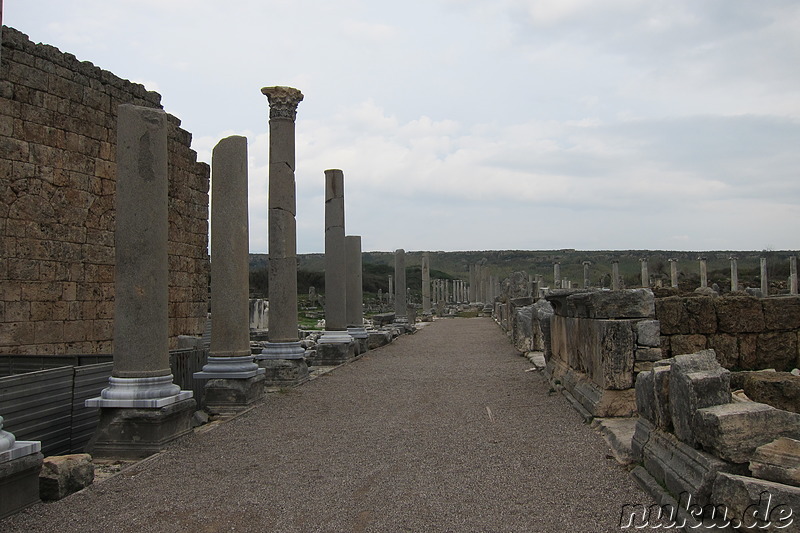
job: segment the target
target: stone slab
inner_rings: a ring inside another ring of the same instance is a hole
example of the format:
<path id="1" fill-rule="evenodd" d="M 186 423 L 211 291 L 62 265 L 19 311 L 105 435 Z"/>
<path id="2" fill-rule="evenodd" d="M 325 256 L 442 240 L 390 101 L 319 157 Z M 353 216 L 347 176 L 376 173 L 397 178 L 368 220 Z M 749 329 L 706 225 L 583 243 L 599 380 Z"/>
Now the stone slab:
<path id="1" fill-rule="evenodd" d="M 83 453 L 57 456 L 50 456 L 44 459 L 42 468 L 39 474 L 39 486 L 41 499 L 45 501 L 54 501 L 59 500 L 92 484 L 94 480 L 95 471 L 91 455 Z"/>
<path id="2" fill-rule="evenodd" d="M 163 398 L 147 399 L 107 399 L 100 397 L 93 398 L 85 400 L 85 407 L 114 408 L 123 408 L 156 409 L 161 408 L 193 398 L 193 392 L 181 390 L 178 394 Z"/>
<path id="3" fill-rule="evenodd" d="M 669 397 L 671 419 L 676 437 L 692 446 L 696 443 L 693 425 L 695 410 L 703 408 L 731 402 L 730 387 L 730 372 L 722 368 L 717 361 L 713 350 L 704 350 L 693 354 L 679 355 L 673 358 L 671 369 Z"/>
<path id="4" fill-rule="evenodd" d="M 740 527 L 742 531 L 766 531 L 800 532 L 800 518 L 797 513 L 800 508 L 800 488 L 745 476 L 720 473 L 713 485 L 713 502 L 717 505 L 724 505 L 732 518 L 733 526 Z"/>
<path id="5" fill-rule="evenodd" d="M 698 409 L 694 417 L 694 433 L 698 442 L 706 450 L 725 460 L 737 463 L 749 462 L 757 448 L 782 436 L 800 439 L 800 414 L 777 409 L 765 404 L 754 402 L 734 402 Z"/>
<path id="6" fill-rule="evenodd" d="M 632 442 L 638 418 L 634 417 L 628 418 L 595 418 L 592 423 L 592 427 L 599 431 L 611 450 L 618 463 L 622 465 L 628 465 L 634 462 L 632 447 Z"/>
<path id="7" fill-rule="evenodd" d="M 800 440 L 785 437 L 781 437 L 773 441 L 763 445 L 756 449 L 750 462 L 750 469 L 754 477 L 794 486 L 800 486 Z"/>
<path id="8" fill-rule="evenodd" d="M 265 385 L 265 370 L 261 367 L 262 373 L 245 379 L 209 379 L 204 386 L 204 407 L 209 413 L 219 415 L 229 415 L 245 409 L 263 398 Z"/>

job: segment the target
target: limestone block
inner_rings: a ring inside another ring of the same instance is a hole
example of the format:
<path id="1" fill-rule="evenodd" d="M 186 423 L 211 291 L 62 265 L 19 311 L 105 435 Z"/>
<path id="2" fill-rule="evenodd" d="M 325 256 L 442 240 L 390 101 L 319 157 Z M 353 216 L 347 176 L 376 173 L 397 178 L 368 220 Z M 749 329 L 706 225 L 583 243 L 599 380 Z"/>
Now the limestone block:
<path id="1" fill-rule="evenodd" d="M 781 437 L 771 442 L 763 445 L 756 449 L 750 462 L 750 469 L 755 477 L 789 485 L 800 486 L 800 441 L 785 437 Z"/>
<path id="2" fill-rule="evenodd" d="M 699 334 L 692 334 L 690 335 L 673 335 L 670 339 L 671 351 L 672 355 L 690 354 L 707 349 L 707 340 L 706 336 Z"/>
<path id="3" fill-rule="evenodd" d="M 729 334 L 714 334 L 707 337 L 708 343 L 708 347 L 715 350 L 719 363 L 725 368 L 732 369 L 739 367 L 739 354 L 738 341 L 736 336 Z"/>
<path id="4" fill-rule="evenodd" d="M 788 372 L 746 372 L 744 376 L 742 387 L 749 398 L 756 402 L 764 403 L 776 408 L 800 414 L 800 376 L 796 376 Z"/>
<path id="5" fill-rule="evenodd" d="M 730 372 L 724 369 L 717 363 L 714 350 L 705 350 L 692 354 L 678 355 L 673 360 L 669 385 L 669 394 L 670 412 L 675 434 L 682 441 L 693 446 L 696 441 L 693 429 L 693 422 L 695 411 L 702 408 L 729 403 L 731 399 L 730 388 Z"/>
<path id="6" fill-rule="evenodd" d="M 686 310 L 688 325 L 689 333 L 709 334 L 718 332 L 717 319 L 714 304 L 714 298 L 708 297 L 691 297 L 683 299 Z"/>
<path id="7" fill-rule="evenodd" d="M 768 443 L 781 436 L 800 438 L 800 414 L 777 409 L 765 404 L 756 402 L 736 402 L 697 409 L 693 423 L 694 434 L 698 443 L 710 452 L 725 460 L 737 463 L 744 463 L 749 461 L 757 447 Z"/>
<path id="8" fill-rule="evenodd" d="M 594 343 L 592 338 L 587 346 L 595 346 L 599 347 L 600 366 L 601 374 L 593 376 L 594 380 L 605 389 L 612 389 L 619 390 L 633 387 L 633 373 L 635 346 L 634 334 L 631 321 L 621 320 L 602 320 L 593 322 L 598 327 L 597 336 L 598 343 Z"/>
<path id="9" fill-rule="evenodd" d="M 800 488 L 745 476 L 726 473 L 720 473 L 714 482 L 712 498 L 715 505 L 725 505 L 732 526 L 739 527 L 744 531 L 757 531 L 761 530 L 795 532 L 800 531 L 800 521 L 798 521 L 797 511 L 800 507 Z"/>
<path id="10" fill-rule="evenodd" d="M 40 498 L 45 501 L 53 501 L 61 499 L 90 485 L 94 479 L 94 468 L 91 455 L 87 454 L 72 454 L 60 456 L 52 456 L 44 458 L 42 469 L 39 474 Z"/>
<path id="11" fill-rule="evenodd" d="M 653 370 L 653 406 L 655 425 L 658 429 L 665 431 L 672 431 L 673 428 L 669 397 L 670 386 L 671 366 L 666 365 L 664 366 L 656 366 Z"/>
<path id="12" fill-rule="evenodd" d="M 691 494 L 697 503 L 704 505 L 710 500 L 715 478 L 722 472 L 741 474 L 747 473 L 746 465 L 737 465 L 725 462 L 710 454 L 692 447 L 680 441 L 673 435 L 654 428 L 648 424 L 638 424 L 633 438 L 637 441 L 637 447 L 641 449 L 642 464 L 650 474 L 654 478 L 676 498 L 683 493 Z"/>
<path id="13" fill-rule="evenodd" d="M 636 361 L 645 361 L 654 362 L 664 359 L 662 349 L 659 347 L 648 347 L 636 346 L 635 351 L 635 357 Z"/>
<path id="14" fill-rule="evenodd" d="M 781 330 L 800 329 L 800 299 L 796 296 L 786 296 L 784 297 L 779 297 L 763 299 L 761 302 L 763 310 L 766 329 L 771 330 Z"/>
<path id="15" fill-rule="evenodd" d="M 690 332 L 688 328 L 688 315 L 686 309 L 683 304 L 683 298 L 676 296 L 660 298 L 655 301 L 655 315 L 660 323 L 661 334 L 665 335 L 686 334 Z"/>
<path id="16" fill-rule="evenodd" d="M 714 303 L 718 320 L 718 331 L 726 333 L 755 333 L 764 331 L 765 327 L 764 314 L 760 300 L 756 298 L 748 296 L 730 296 L 714 299 Z"/>
<path id="17" fill-rule="evenodd" d="M 635 385 L 636 408 L 640 416 L 652 423 L 656 422 L 654 401 L 655 402 L 653 371 L 645 371 L 639 373 L 636 378 Z"/>
<path id="18" fill-rule="evenodd" d="M 392 339 L 392 336 L 390 332 L 382 330 L 377 331 L 368 331 L 367 344 L 368 349 L 371 350 L 385 345 L 390 343 Z"/>
<path id="19" fill-rule="evenodd" d="M 634 327 L 636 335 L 636 343 L 641 346 L 659 348 L 660 346 L 660 322 L 657 320 L 643 320 L 635 323 Z"/>
<path id="20" fill-rule="evenodd" d="M 655 316 L 654 297 L 652 291 L 642 288 L 640 289 L 629 289 L 617 291 L 600 291 L 582 292 L 568 296 L 567 301 L 568 305 L 577 309 L 586 309 L 578 315 L 597 319 L 622 318 L 651 318 Z"/>
<path id="21" fill-rule="evenodd" d="M 788 332 L 768 332 L 757 335 L 756 340 L 756 364 L 758 368 L 774 368 L 779 371 L 791 371 L 795 366 L 797 357 L 798 347 L 797 337 L 795 332 L 786 331 Z"/>
<path id="22" fill-rule="evenodd" d="M 513 342 L 517 350 L 524 353 L 533 349 L 532 343 L 533 341 L 533 306 L 525 306 L 514 309 L 515 317 L 513 323 Z"/>

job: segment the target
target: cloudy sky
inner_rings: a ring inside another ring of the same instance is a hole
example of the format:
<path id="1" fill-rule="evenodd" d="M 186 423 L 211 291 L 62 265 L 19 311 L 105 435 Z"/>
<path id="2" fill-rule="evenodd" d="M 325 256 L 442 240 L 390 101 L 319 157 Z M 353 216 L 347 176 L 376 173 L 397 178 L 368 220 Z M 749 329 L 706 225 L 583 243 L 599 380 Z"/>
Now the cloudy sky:
<path id="1" fill-rule="evenodd" d="M 377 0 L 5 0 L 3 23 L 162 94 L 164 109 L 182 119 L 200 159 L 209 162 L 213 146 L 222 138 L 236 133 L 249 138 L 251 252 L 267 252 L 268 105 L 260 87 L 287 84 L 303 91 L 297 122 L 298 253 L 324 251 L 324 169 L 339 168 L 345 172 L 346 233 L 362 235 L 364 250 L 595 249 L 749 250 L 800 249 L 800 1 L 787 0 L 406 0 L 402 2 Z"/>

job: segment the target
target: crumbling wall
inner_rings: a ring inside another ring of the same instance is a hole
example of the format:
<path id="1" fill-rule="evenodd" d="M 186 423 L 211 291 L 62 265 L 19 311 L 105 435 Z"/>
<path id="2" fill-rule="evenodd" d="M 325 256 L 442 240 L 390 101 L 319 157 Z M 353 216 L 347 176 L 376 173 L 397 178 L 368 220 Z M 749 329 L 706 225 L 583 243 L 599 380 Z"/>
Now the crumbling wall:
<path id="1" fill-rule="evenodd" d="M 755 370 L 773 368 L 779 371 L 789 371 L 800 365 L 800 296 L 788 296 L 760 298 L 743 295 L 717 297 L 701 296 L 676 296 L 656 299 L 655 306 L 656 316 L 660 323 L 661 333 L 661 345 L 664 357 L 695 352 L 709 348 L 714 349 L 721 365 L 730 370 Z"/>
<path id="2" fill-rule="evenodd" d="M 116 123 L 118 105 L 128 103 L 160 109 L 160 95 L 50 46 L 32 43 L 25 34 L 3 26 L 0 74 L 0 353 L 40 354 L 107 353 L 112 351 L 114 300 L 114 242 Z M 197 335 L 202 332 L 207 310 L 208 264 L 208 206 L 209 166 L 196 162 L 196 153 L 190 149 L 191 135 L 180 127 L 180 120 L 169 115 L 169 289 L 170 347 L 176 347 L 178 335 Z"/>

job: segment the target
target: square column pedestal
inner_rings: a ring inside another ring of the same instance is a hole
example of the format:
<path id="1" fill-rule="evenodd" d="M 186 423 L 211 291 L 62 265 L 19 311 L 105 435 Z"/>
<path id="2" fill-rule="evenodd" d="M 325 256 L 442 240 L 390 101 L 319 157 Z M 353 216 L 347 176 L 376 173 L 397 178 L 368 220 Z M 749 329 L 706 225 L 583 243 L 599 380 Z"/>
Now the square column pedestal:
<path id="1" fill-rule="evenodd" d="M 366 328 L 363 326 L 349 326 L 347 329 L 347 333 L 352 337 L 355 343 L 355 355 L 360 355 L 368 351 L 368 334 Z"/>
<path id="2" fill-rule="evenodd" d="M 43 456 L 40 452 L 42 444 L 38 441 L 16 441 L 14 435 L 2 430 L 3 424 L 3 419 L 0 415 L 0 519 L 15 513 L 36 503 L 40 503 L 39 492 L 39 473 L 42 466 Z"/>
<path id="3" fill-rule="evenodd" d="M 308 365 L 305 358 L 305 350 L 298 341 L 290 342 L 268 342 L 260 354 L 255 354 L 255 363 L 265 371 L 265 385 L 274 387 L 299 385 L 309 379 Z"/>
<path id="4" fill-rule="evenodd" d="M 313 363 L 316 366 L 335 366 L 343 363 L 355 357 L 356 343 L 347 331 L 325 331 L 318 341 L 316 348 L 317 355 Z"/>
<path id="5" fill-rule="evenodd" d="M 100 417 L 98 426 L 86 449 L 93 457 L 133 459 L 143 458 L 163 450 L 167 444 L 187 434 L 192 430 L 191 419 L 197 406 L 192 392 L 182 390 L 172 383 L 173 375 L 147 378 L 109 378 L 110 386 L 102 391 L 100 397 L 86 400 L 85 407 L 100 407 Z"/>
<path id="6" fill-rule="evenodd" d="M 204 388 L 204 406 L 206 411 L 213 415 L 229 416 L 242 411 L 263 397 L 265 382 L 265 370 L 254 363 L 252 354 L 247 356 L 217 357 L 208 357 L 208 361 L 201 372 L 193 373 L 193 378 L 208 380 Z"/>

